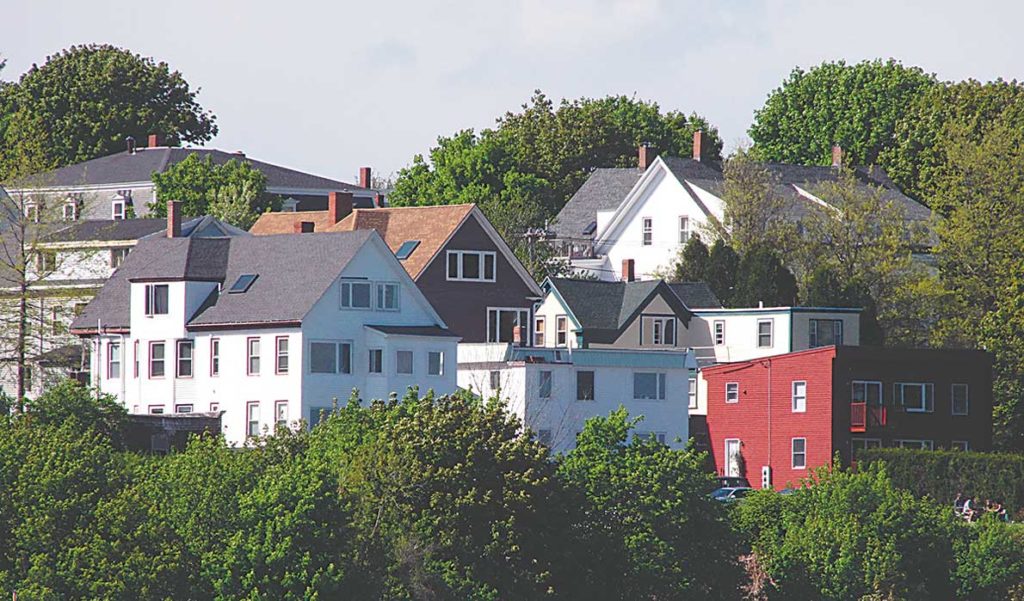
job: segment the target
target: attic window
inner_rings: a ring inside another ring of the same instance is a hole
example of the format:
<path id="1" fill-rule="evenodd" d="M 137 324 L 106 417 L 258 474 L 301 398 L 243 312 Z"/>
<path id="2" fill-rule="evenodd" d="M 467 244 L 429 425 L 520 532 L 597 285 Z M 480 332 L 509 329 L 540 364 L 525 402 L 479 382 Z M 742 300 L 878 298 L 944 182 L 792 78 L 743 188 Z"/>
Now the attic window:
<path id="1" fill-rule="evenodd" d="M 251 286 L 258 276 L 255 274 L 242 274 L 235 282 L 228 291 L 229 294 L 240 293 L 245 293 Z"/>
<path id="2" fill-rule="evenodd" d="M 396 252 L 395 255 L 399 260 L 407 259 L 418 246 L 421 242 L 418 240 L 411 240 L 403 242 L 403 243 Z"/>

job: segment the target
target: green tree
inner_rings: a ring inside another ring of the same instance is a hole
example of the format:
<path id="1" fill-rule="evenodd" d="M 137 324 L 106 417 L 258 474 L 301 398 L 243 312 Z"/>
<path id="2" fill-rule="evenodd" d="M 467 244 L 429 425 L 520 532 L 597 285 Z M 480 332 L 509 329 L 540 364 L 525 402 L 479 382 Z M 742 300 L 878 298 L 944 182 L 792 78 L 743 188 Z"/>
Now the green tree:
<path id="1" fill-rule="evenodd" d="M 705 282 L 709 274 L 709 252 L 707 246 L 703 243 L 698 235 L 694 234 L 680 250 L 675 263 L 668 275 L 668 280 L 676 282 Z"/>
<path id="2" fill-rule="evenodd" d="M 1019 117 L 1024 114 L 1019 108 L 1024 102 L 1024 84 L 999 79 L 984 84 L 974 80 L 932 86 L 908 105 L 896 124 L 893 144 L 882 153 L 880 161 L 889 175 L 908 195 L 926 202 L 934 209 L 948 215 L 955 207 L 944 204 L 953 199 L 941 194 L 940 190 L 947 173 L 958 171 L 957 166 L 951 163 L 950 148 L 955 145 L 981 142 L 989 126 L 1009 110 Z M 1024 127 L 1024 122 L 1017 120 L 1017 127 Z"/>
<path id="3" fill-rule="evenodd" d="M 722 239 L 717 239 L 711 248 L 709 255 L 706 281 L 719 300 L 726 306 L 730 306 L 730 300 L 733 296 L 740 259 L 735 250 Z"/>
<path id="4" fill-rule="evenodd" d="M 9 148 L 25 144 L 37 144 L 38 123 L 45 124 L 45 161 L 47 167 L 59 167 L 124 150 L 126 137 L 131 136 L 140 141 L 150 134 L 159 134 L 167 145 L 208 141 L 218 132 L 212 115 L 196 102 L 197 91 L 192 90 L 182 75 L 165 64 L 110 45 L 82 45 L 69 48 L 54 56 L 49 56 L 42 66 L 34 66 L 15 83 L 2 91 L 9 116 L 3 132 L 3 146 Z M 10 172 L 4 164 L 0 177 Z"/>
<path id="5" fill-rule="evenodd" d="M 725 162 L 722 198 L 724 205 L 722 223 L 713 218 L 708 223 L 716 238 L 724 238 L 741 255 L 758 246 L 772 247 L 783 259 L 787 259 L 796 244 L 797 231 L 787 212 L 789 202 L 785 195 L 781 193 L 778 178 L 769 171 L 764 164 L 754 160 L 746 150 L 740 149 Z"/>
<path id="6" fill-rule="evenodd" d="M 830 165 L 832 160 L 831 149 L 834 144 L 841 145 L 849 162 L 855 165 L 876 165 L 880 154 L 895 143 L 896 124 L 907 109 L 916 99 L 936 84 L 935 77 L 916 67 L 905 67 L 894 59 L 869 61 L 848 65 L 843 61 L 823 63 L 808 70 L 794 69 L 780 87 L 770 93 L 763 107 L 756 112 L 749 134 L 754 143 L 753 151 L 761 160 L 810 165 Z"/>
<path id="7" fill-rule="evenodd" d="M 864 286 L 855 281 L 845 280 L 829 265 L 821 264 L 808 277 L 803 299 L 804 305 L 814 307 L 837 307 L 860 308 L 859 329 L 859 344 L 864 345 L 882 345 L 884 341 L 884 334 L 878 321 L 874 300 Z"/>
<path id="8" fill-rule="evenodd" d="M 247 230 L 262 213 L 277 206 L 276 199 L 266 192 L 266 175 L 246 162 L 232 159 L 222 164 L 215 164 L 210 156 L 200 158 L 199 154 L 192 154 L 160 173 L 155 171 L 152 176 L 156 192 L 156 200 L 147 206 L 155 217 L 166 217 L 166 201 L 171 200 L 183 201 L 182 212 L 184 216 L 197 216 L 210 215 Z"/>
<path id="9" fill-rule="evenodd" d="M 766 306 L 791 306 L 797 304 L 797 282 L 795 277 L 772 250 L 759 246 L 751 249 L 742 256 L 738 265 L 735 288 L 729 300 L 732 306 L 747 307 L 755 307 L 762 303 Z"/>
<path id="10" fill-rule="evenodd" d="M 982 601 L 1024 600 L 1024 526 L 1017 524 L 1007 524 L 990 515 L 983 517 L 980 524 L 964 530 L 963 534 L 957 541 L 957 566 L 955 574 L 960 598 Z"/>

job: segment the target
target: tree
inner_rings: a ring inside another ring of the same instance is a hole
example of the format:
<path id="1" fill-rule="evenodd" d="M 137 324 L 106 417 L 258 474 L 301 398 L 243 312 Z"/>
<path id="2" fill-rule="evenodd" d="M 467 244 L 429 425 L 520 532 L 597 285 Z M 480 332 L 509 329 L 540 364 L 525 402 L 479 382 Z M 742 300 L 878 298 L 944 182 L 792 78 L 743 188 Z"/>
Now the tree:
<path id="1" fill-rule="evenodd" d="M 811 165 L 830 165 L 832 160 L 831 149 L 834 144 L 841 145 L 848 160 L 855 165 L 876 165 L 880 154 L 895 143 L 894 133 L 897 121 L 914 101 L 936 84 L 935 77 L 916 67 L 905 67 L 894 59 L 868 61 L 849 66 L 843 61 L 823 63 L 806 71 L 796 67 L 781 86 L 770 93 L 763 107 L 755 112 L 755 119 L 748 132 L 754 142 L 753 153 L 762 160 Z"/>
<path id="2" fill-rule="evenodd" d="M 948 215 L 955 207 L 943 204 L 949 199 L 939 190 L 947 173 L 957 173 L 957 166 L 951 163 L 950 150 L 953 145 L 981 142 L 988 127 L 1009 110 L 1019 116 L 1024 115 L 1019 106 L 1024 103 L 1024 84 L 999 79 L 984 84 L 972 79 L 961 82 L 932 86 L 907 106 L 902 116 L 897 120 L 894 132 L 894 143 L 881 154 L 880 161 L 889 175 L 908 195 L 926 202 L 934 209 Z M 1018 127 L 1024 127 L 1024 122 L 1018 121 Z"/>
<path id="3" fill-rule="evenodd" d="M 859 344 L 864 345 L 882 345 L 884 341 L 884 334 L 878 321 L 874 300 L 864 286 L 855 281 L 843 280 L 832 267 L 826 264 L 820 264 L 808 277 L 804 295 L 804 305 L 812 307 L 839 307 L 860 308 L 859 329 Z"/>
<path id="4" fill-rule="evenodd" d="M 739 256 L 732 247 L 723 240 L 718 238 L 711 247 L 709 255 L 706 281 L 719 300 L 726 306 L 730 306 L 730 300 L 733 296 L 739 264 Z"/>
<path id="5" fill-rule="evenodd" d="M 186 216 L 196 216 L 211 215 L 241 228 L 248 229 L 262 213 L 277 206 L 277 199 L 266 193 L 266 175 L 246 162 L 232 159 L 222 164 L 214 164 L 210 155 L 202 158 L 197 154 L 192 154 L 168 168 L 162 173 L 156 172 L 152 176 L 156 193 L 156 201 L 148 205 L 153 216 L 166 217 L 166 203 L 169 199 L 182 201 L 182 213 Z"/>
<path id="6" fill-rule="evenodd" d="M 126 136 L 141 140 L 150 134 L 158 134 L 167 145 L 178 145 L 184 142 L 200 143 L 210 140 L 217 132 L 214 116 L 196 102 L 197 91 L 192 90 L 181 74 L 167 65 L 110 45 L 82 45 L 69 48 L 54 56 L 49 56 L 42 66 L 35 65 L 14 84 L 2 91 L 9 116 L 2 132 L 4 148 L 13 148 L 25 144 L 38 144 L 40 131 L 37 124 L 45 124 L 44 167 L 59 167 L 124 150 Z M 11 173 L 6 157 L 0 173 L 1 178 Z"/>
<path id="7" fill-rule="evenodd" d="M 694 234 L 679 251 L 676 262 L 667 277 L 674 282 L 701 282 L 706 281 L 709 271 L 709 254 L 707 246 L 703 243 L 698 235 Z"/>
<path id="8" fill-rule="evenodd" d="M 729 299 L 732 306 L 746 307 L 767 306 L 791 306 L 797 304 L 797 284 L 796 279 L 774 252 L 767 248 L 758 246 L 751 249 L 741 257 L 738 267 L 735 288 L 733 294 Z"/>

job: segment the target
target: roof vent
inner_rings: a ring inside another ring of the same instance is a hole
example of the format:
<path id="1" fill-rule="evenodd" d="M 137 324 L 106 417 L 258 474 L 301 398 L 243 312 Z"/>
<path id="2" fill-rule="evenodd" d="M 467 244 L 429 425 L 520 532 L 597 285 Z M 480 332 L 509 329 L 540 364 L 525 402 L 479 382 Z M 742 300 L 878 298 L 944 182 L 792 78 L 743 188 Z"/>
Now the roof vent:
<path id="1" fill-rule="evenodd" d="M 245 293 L 251 286 L 258 276 L 255 274 L 244 274 L 239 276 L 233 285 L 229 288 L 228 293 L 233 294 Z"/>
<path id="2" fill-rule="evenodd" d="M 420 244 L 420 240 L 408 240 L 403 243 L 395 253 L 395 256 L 400 260 L 404 260 L 408 258 Z"/>

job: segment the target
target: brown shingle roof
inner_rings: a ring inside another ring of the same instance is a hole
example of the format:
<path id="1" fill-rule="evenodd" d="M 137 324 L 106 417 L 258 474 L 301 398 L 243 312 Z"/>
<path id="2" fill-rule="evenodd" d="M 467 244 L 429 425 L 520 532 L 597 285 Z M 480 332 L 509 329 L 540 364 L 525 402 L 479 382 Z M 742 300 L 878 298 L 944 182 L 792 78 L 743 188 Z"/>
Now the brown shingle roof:
<path id="1" fill-rule="evenodd" d="M 392 251 L 397 251 L 405 241 L 416 240 L 420 243 L 408 258 L 401 261 L 406 270 L 413 279 L 417 278 L 432 259 L 476 206 L 472 204 L 412 207 L 395 207 L 368 209 L 354 209 L 352 213 L 326 231 L 335 232 L 374 229 L 379 233 Z"/>
<path id="2" fill-rule="evenodd" d="M 257 235 L 288 234 L 295 233 L 295 224 L 301 222 L 314 222 L 314 232 L 326 232 L 332 224 L 329 219 L 327 211 L 299 211 L 295 212 L 271 212 L 262 214 L 250 229 L 250 233 Z"/>

